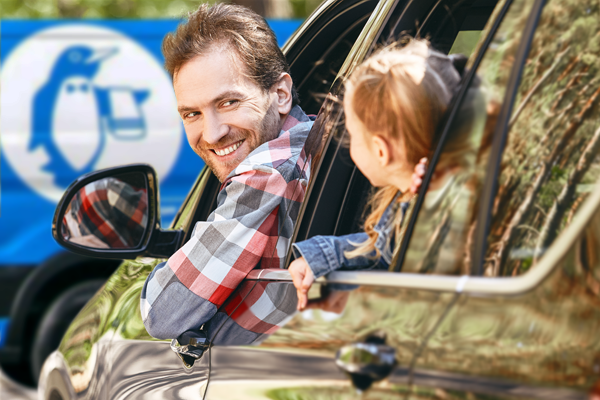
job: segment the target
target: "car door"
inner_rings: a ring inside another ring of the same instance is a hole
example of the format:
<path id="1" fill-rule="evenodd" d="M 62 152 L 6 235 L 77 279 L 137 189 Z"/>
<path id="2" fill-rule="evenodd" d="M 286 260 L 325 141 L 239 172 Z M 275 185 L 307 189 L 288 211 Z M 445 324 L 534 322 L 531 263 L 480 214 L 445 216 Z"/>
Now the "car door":
<path id="1" fill-rule="evenodd" d="M 311 310 L 295 315 L 295 292 L 288 273 L 277 270 L 258 270 L 251 273 L 240 289 L 237 298 L 232 297 L 221 311 L 229 317 L 219 328 L 210 330 L 213 346 L 208 354 L 212 366 L 207 398 L 221 399 L 236 398 L 351 398 L 358 395 L 351 382 L 374 398 L 402 398 L 410 392 L 403 384 L 412 378 L 412 367 L 428 338 L 454 301 L 454 293 L 439 293 L 426 287 L 406 289 L 388 277 L 374 272 L 343 273 L 336 283 L 352 283 L 360 286 L 349 292 L 346 307 L 338 313 Z M 362 210 L 369 190 L 368 182 L 353 165 L 339 136 L 343 135 L 340 110 L 335 100 L 328 100 L 323 107 L 315 129 L 324 129 L 329 141 L 322 155 L 322 162 L 315 169 L 298 225 L 296 241 L 319 234 L 346 234 L 358 229 Z M 380 3 L 341 70 L 340 75 L 347 74 L 374 46 L 378 40 L 385 41 L 393 32 L 412 31 L 414 35 L 420 26 L 414 22 L 429 19 L 429 28 L 423 28 L 442 49 L 449 51 L 456 45 L 472 51 L 487 19 L 494 9 L 494 4 L 478 2 L 458 3 L 463 7 L 451 7 L 442 3 L 410 3 L 401 5 Z M 368 378 L 345 356 L 372 346 L 382 352 L 392 350 L 399 365 L 388 380 L 376 384 L 377 378 L 385 378 L 386 374 Z M 320 281 L 313 289 L 313 296 L 324 286 L 332 287 Z M 475 31 L 475 40 L 463 40 Z M 401 282 L 415 278 L 402 276 Z M 345 369 L 349 377 L 338 368 Z M 480 18 L 469 19 L 474 14 Z"/>

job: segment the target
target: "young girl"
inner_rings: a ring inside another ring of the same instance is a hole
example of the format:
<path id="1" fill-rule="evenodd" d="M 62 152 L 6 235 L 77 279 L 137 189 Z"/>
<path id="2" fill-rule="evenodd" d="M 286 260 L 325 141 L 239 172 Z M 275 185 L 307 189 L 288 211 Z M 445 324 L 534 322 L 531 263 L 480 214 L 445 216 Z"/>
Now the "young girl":
<path id="1" fill-rule="evenodd" d="M 315 279 L 338 269 L 388 269 L 394 253 L 402 238 L 408 213 L 414 202 L 415 193 L 425 170 L 423 157 L 427 156 L 431 148 L 437 126 L 459 85 L 461 74 L 454 64 L 464 66 L 464 58 L 448 56 L 431 49 L 426 41 L 413 40 L 403 48 L 388 47 L 375 54 L 358 67 L 345 84 L 344 106 L 347 132 L 350 138 L 350 154 L 356 165 L 373 186 L 381 188 L 372 196 L 369 206 L 371 211 L 364 224 L 365 232 L 339 237 L 328 237 L 318 236 L 293 245 L 297 259 L 288 267 L 298 294 L 298 309 L 302 310 L 308 305 L 307 293 Z M 443 186 L 450 181 L 446 178 L 456 171 L 450 166 L 444 169 L 447 173 L 432 180 L 430 189 Z M 340 302 L 344 303 L 347 296 L 341 295 Z"/>

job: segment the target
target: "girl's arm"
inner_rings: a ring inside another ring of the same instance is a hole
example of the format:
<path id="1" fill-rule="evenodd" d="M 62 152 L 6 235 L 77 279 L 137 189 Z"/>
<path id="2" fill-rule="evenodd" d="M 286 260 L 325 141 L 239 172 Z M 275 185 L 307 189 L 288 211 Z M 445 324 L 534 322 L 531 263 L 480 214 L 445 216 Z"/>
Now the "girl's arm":
<path id="1" fill-rule="evenodd" d="M 316 278 L 323 276 L 335 270 L 344 269 L 349 270 L 378 268 L 387 269 L 388 266 L 381 257 L 377 260 L 374 253 L 369 255 L 356 257 L 349 259 L 345 257 L 345 252 L 353 250 L 356 244 L 365 242 L 368 237 L 364 232 L 339 237 L 331 236 L 316 236 L 305 241 L 293 244 L 293 250 L 297 259 L 290 264 L 289 271 L 292 276 L 293 282 L 297 290 L 298 300 L 298 311 L 306 308 L 308 304 L 308 292 Z M 412 193 L 418 194 L 427 167 L 428 159 L 423 157 L 415 166 L 410 189 Z"/>
<path id="2" fill-rule="evenodd" d="M 325 275 L 333 271 L 341 269 L 351 270 L 377 268 L 380 262 L 373 257 L 362 257 L 347 258 L 344 253 L 354 249 L 356 245 L 368 239 L 366 233 L 358 233 L 339 237 L 331 236 L 317 236 L 307 240 L 293 245 L 293 249 L 297 259 L 291 263 L 289 270 L 296 288 L 298 297 L 298 311 L 306 308 L 308 304 L 307 294 L 315 279 Z M 382 264 L 383 269 L 388 268 Z"/>

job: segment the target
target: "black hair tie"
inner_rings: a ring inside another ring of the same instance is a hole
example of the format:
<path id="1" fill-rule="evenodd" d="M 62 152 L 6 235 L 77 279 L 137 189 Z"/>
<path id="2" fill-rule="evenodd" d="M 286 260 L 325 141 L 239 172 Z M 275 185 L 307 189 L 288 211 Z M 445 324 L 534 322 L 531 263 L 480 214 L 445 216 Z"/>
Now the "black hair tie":
<path id="1" fill-rule="evenodd" d="M 449 55 L 449 58 L 452 63 L 454 67 L 461 77 L 462 78 L 465 72 L 465 69 L 468 59 L 465 55 L 461 54 L 451 54 L 453 55 Z"/>

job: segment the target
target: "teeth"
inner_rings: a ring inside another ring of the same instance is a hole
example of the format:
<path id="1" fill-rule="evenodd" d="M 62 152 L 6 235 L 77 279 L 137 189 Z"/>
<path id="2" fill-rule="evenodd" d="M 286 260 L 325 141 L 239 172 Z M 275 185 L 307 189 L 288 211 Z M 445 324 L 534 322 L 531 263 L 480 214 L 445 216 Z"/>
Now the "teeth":
<path id="1" fill-rule="evenodd" d="M 243 141 L 240 141 L 236 143 L 227 148 L 220 150 L 214 150 L 216 154 L 220 156 L 224 156 L 229 154 L 237 149 L 241 145 Z"/>

